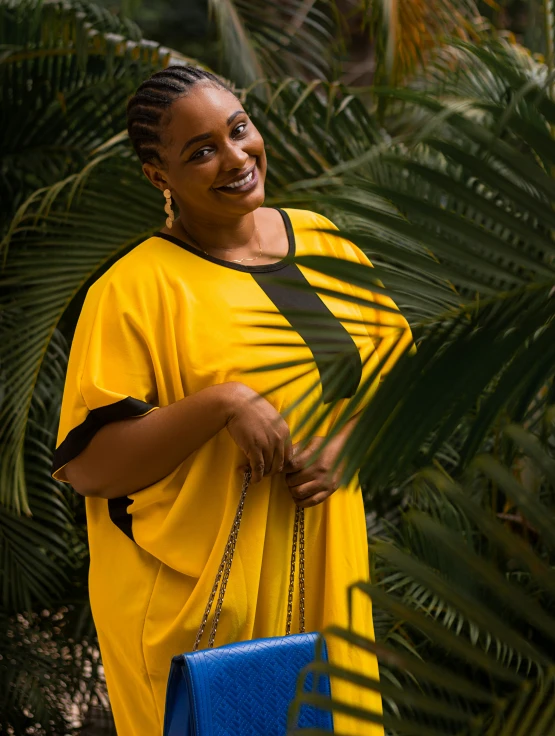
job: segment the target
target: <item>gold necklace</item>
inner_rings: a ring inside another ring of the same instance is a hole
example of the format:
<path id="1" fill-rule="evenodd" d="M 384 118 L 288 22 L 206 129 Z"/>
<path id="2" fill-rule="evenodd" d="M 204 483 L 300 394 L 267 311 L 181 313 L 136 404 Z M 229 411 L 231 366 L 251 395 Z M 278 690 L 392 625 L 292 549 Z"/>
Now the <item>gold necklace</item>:
<path id="1" fill-rule="evenodd" d="M 258 229 L 255 224 L 255 231 L 257 235 L 259 249 L 259 253 L 256 257 L 250 258 L 245 257 L 241 259 L 222 259 L 225 260 L 229 260 L 233 262 L 241 263 L 244 261 L 255 261 L 262 256 L 262 252 L 260 236 Z M 214 257 L 205 250 L 185 228 L 181 222 L 181 227 L 186 234 L 195 245 L 206 254 L 212 257 Z"/>

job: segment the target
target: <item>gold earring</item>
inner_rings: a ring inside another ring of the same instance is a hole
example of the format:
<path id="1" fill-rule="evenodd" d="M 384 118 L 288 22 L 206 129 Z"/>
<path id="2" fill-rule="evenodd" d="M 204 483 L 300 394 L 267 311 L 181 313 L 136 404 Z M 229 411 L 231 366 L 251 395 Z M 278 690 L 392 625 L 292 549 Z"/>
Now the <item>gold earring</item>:
<path id="1" fill-rule="evenodd" d="M 165 189 L 163 193 L 164 197 L 166 198 L 166 202 L 164 208 L 165 213 L 169 216 L 166 219 L 166 226 L 171 230 L 175 217 L 174 213 L 172 209 L 172 203 L 171 192 L 169 189 Z"/>

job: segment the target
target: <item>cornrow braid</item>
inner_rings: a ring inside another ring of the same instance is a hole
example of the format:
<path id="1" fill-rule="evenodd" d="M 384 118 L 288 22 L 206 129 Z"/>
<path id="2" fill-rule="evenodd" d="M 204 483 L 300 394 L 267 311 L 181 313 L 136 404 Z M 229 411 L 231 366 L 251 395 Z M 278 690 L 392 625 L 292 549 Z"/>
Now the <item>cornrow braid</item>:
<path id="1" fill-rule="evenodd" d="M 195 83 L 206 81 L 220 88 L 233 92 L 222 80 L 210 72 L 191 66 L 172 65 L 163 70 L 156 72 L 139 86 L 135 94 L 129 101 L 127 107 L 127 126 L 129 137 L 141 163 L 149 162 L 163 164 L 160 152 L 161 141 L 160 132 L 163 118 L 175 100 L 187 94 Z"/>

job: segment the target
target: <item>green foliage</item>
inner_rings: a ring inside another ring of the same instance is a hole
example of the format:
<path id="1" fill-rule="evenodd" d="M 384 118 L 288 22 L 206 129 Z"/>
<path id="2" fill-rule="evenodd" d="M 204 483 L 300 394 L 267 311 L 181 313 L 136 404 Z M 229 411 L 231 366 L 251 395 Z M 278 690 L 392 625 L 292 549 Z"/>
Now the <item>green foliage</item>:
<path id="1" fill-rule="evenodd" d="M 359 4 L 364 20 L 364 25 L 369 29 L 370 35 L 377 48 L 375 58 L 376 65 L 375 80 L 380 83 L 387 81 L 393 84 L 405 81 L 418 70 L 426 66 L 447 40 L 453 37 L 476 41 L 487 27 L 485 19 L 480 16 L 478 5 L 474 0 L 406 0 L 400 3 L 393 0 L 359 0 Z M 498 5 L 490 0 L 484 0 L 486 5 Z"/>
<path id="2" fill-rule="evenodd" d="M 107 11 L 87 2 L 72 3 L 5 0 L 0 3 L 0 162 L 0 198 L 4 204 L 0 221 L 0 235 L 4 232 L 18 206 L 37 188 L 54 184 L 62 178 L 82 168 L 91 152 L 125 127 L 125 103 L 137 84 L 151 71 L 170 62 L 170 51 L 141 38 L 140 30 L 130 21 L 120 21 Z"/>
<path id="3" fill-rule="evenodd" d="M 345 479 L 359 469 L 368 503 L 387 513 L 387 539 L 373 545 L 378 586 L 359 586 L 374 601 L 379 643 L 356 640 L 354 631 L 336 632 L 381 655 L 382 682 L 360 681 L 383 694 L 391 734 L 487 733 L 491 736 L 551 733 L 553 675 L 553 442 L 555 341 L 553 315 L 555 276 L 553 230 L 554 103 L 548 70 L 520 48 L 502 42 L 445 46 L 423 76 L 407 87 L 374 90 L 384 117 L 335 81 L 327 50 L 334 30 L 331 7 L 323 3 L 213 2 L 233 78 L 249 83 L 241 98 L 268 145 L 267 203 L 311 208 L 328 214 L 371 258 L 375 270 L 324 258 L 298 258 L 300 264 L 393 298 L 410 322 L 418 344 L 416 355 L 402 355 L 349 439 Z M 0 198 L 8 203 L 0 228 L 3 269 L 0 278 L 0 357 L 2 398 L 0 408 L 0 642 L 10 658 L 0 660 L 0 727 L 21 730 L 39 721 L 45 734 L 71 733 L 66 710 L 72 703 L 81 714 L 101 696 L 86 589 L 86 546 L 80 501 L 49 474 L 69 345 L 87 287 L 117 259 L 160 227 L 164 202 L 142 175 L 123 133 L 125 101 L 139 79 L 171 57 L 168 51 L 142 39 L 137 27 L 89 3 L 4 2 L 0 4 Z M 38 632 L 46 632 L 49 643 L 33 665 Z M 318 79 L 299 81 L 306 72 Z"/>
<path id="4" fill-rule="evenodd" d="M 222 54 L 228 64 L 224 74 L 243 88 L 263 78 L 277 79 L 290 75 L 307 79 L 328 79 L 335 76 L 334 52 L 339 51 L 341 39 L 340 26 L 333 0 L 249 0 L 209 0 L 209 9 L 217 25 L 222 45 Z"/>
<path id="5" fill-rule="evenodd" d="M 106 702 L 99 672 L 101 666 L 96 642 L 90 635 L 80 640 L 79 633 L 72 620 L 75 607 L 71 604 L 52 611 L 46 609 L 39 613 L 28 613 L 10 617 L 0 614 L 0 732 L 20 734 L 36 732 L 37 726 L 45 733 L 60 735 L 80 733 L 83 713 L 96 704 Z"/>
<path id="6" fill-rule="evenodd" d="M 428 467 L 414 478 L 402 523 L 387 536 L 370 544 L 376 563 L 377 582 L 355 585 L 350 594 L 370 596 L 376 612 L 389 616 L 390 626 L 377 643 L 364 639 L 353 629 L 330 629 L 329 636 L 337 636 L 379 656 L 382 667 L 381 681 L 361 680 L 358 673 L 346 671 L 339 673 L 346 679 L 382 693 L 384 701 L 383 721 L 390 736 L 405 734 L 456 734 L 460 736 L 546 736 L 554 732 L 555 620 L 555 512 L 554 407 L 543 413 L 539 434 L 533 434 L 519 425 L 507 424 L 497 435 L 502 452 L 477 455 L 457 483 L 442 469 Z M 306 700 L 319 701 L 323 707 L 336 705 L 311 694 Z M 310 669 L 335 671 L 320 662 Z M 375 720 L 375 715 L 357 713 L 362 720 Z M 498 512 L 501 498 L 505 499 L 504 513 Z M 297 706 L 306 699 L 299 691 Z"/>

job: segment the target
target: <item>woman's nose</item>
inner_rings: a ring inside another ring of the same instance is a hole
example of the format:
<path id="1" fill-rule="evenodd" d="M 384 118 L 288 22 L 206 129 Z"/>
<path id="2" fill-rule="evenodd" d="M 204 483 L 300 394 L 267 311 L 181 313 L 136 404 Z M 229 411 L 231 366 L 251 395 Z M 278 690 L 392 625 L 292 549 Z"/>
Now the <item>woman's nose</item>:
<path id="1" fill-rule="evenodd" d="M 227 170 L 235 168 L 242 169 L 249 159 L 249 154 L 243 150 L 241 146 L 234 142 L 230 141 L 226 147 L 225 153 L 223 157 L 223 168 Z"/>

